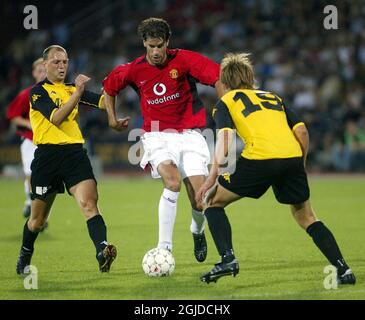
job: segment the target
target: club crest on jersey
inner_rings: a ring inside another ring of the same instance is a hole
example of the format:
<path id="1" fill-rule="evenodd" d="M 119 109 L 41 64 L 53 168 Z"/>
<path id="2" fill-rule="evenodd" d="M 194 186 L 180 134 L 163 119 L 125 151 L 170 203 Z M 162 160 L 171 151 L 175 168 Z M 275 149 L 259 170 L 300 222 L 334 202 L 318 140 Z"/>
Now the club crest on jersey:
<path id="1" fill-rule="evenodd" d="M 227 172 L 227 173 L 222 174 L 222 177 L 229 183 L 231 183 L 230 177 L 230 173 Z"/>
<path id="2" fill-rule="evenodd" d="M 170 70 L 169 74 L 172 79 L 177 79 L 179 74 L 178 75 L 178 71 L 177 69 L 173 69 L 171 70 Z"/>
<path id="3" fill-rule="evenodd" d="M 65 88 L 65 91 L 71 96 L 73 94 L 73 90 L 70 88 Z"/>
<path id="4" fill-rule="evenodd" d="M 41 95 L 35 94 L 34 95 L 33 93 L 32 98 L 33 104 L 39 97 L 40 99 Z"/>

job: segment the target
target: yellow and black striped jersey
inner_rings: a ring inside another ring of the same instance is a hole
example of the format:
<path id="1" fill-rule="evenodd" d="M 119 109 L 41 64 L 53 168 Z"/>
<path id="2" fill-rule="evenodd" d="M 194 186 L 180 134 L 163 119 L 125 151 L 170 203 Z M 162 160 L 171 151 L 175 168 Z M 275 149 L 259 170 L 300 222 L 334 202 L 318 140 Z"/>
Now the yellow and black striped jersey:
<path id="1" fill-rule="evenodd" d="M 57 84 L 45 79 L 34 86 L 30 92 L 30 120 L 33 132 L 33 141 L 36 145 L 41 144 L 66 144 L 85 143 L 78 124 L 78 104 L 72 111 L 64 121 L 58 126 L 54 125 L 51 121 L 54 114 L 57 109 L 62 107 L 68 101 L 70 97 L 76 90 L 75 84 Z M 103 99 L 102 95 L 85 90 L 79 102 L 79 103 L 86 104 L 100 109 Z"/>
<path id="2" fill-rule="evenodd" d="M 235 128 L 239 137 L 244 141 L 245 145 L 241 155 L 248 159 L 268 159 L 302 157 L 302 150 L 292 131 L 298 126 L 304 124 L 292 110 L 284 105 L 282 99 L 273 93 L 259 90 L 243 89 L 229 91 L 221 98 L 213 110 L 213 117 L 216 123 L 218 129 Z"/>

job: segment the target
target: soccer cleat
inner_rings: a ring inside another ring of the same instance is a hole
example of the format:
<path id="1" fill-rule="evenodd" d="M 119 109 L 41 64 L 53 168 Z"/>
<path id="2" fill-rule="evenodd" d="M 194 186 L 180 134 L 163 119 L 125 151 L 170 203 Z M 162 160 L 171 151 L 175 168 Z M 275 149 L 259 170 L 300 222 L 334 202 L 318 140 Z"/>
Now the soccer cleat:
<path id="1" fill-rule="evenodd" d="M 230 262 L 226 263 L 222 262 L 215 264 L 215 267 L 210 271 L 201 276 L 200 279 L 202 282 L 206 282 L 208 284 L 211 282 L 217 282 L 217 281 L 220 277 L 232 275 L 234 278 L 239 272 L 239 266 L 238 261 L 235 259 Z"/>
<path id="2" fill-rule="evenodd" d="M 21 248 L 20 252 L 16 266 L 16 273 L 20 275 L 22 275 L 26 274 L 26 270 L 25 272 L 26 267 L 30 265 L 32 256 L 33 255 L 33 251 L 30 251 L 23 248 Z"/>
<path id="3" fill-rule="evenodd" d="M 204 262 L 207 256 L 207 244 L 205 235 L 203 230 L 202 234 L 198 234 L 192 233 L 194 242 L 194 253 L 195 257 L 198 262 Z"/>
<path id="4" fill-rule="evenodd" d="M 338 275 L 337 279 L 337 283 L 340 285 L 346 284 L 350 284 L 354 285 L 356 282 L 356 278 L 351 269 L 347 269 L 342 275 Z"/>
<path id="5" fill-rule="evenodd" d="M 31 213 L 31 206 L 29 205 L 25 205 L 24 209 L 23 210 L 23 217 L 25 218 L 29 218 L 29 217 Z"/>
<path id="6" fill-rule="evenodd" d="M 99 268 L 100 272 L 109 272 L 112 263 L 115 259 L 117 255 L 117 250 L 115 246 L 113 245 L 107 245 L 102 251 L 97 254 L 97 259 L 99 263 Z"/>

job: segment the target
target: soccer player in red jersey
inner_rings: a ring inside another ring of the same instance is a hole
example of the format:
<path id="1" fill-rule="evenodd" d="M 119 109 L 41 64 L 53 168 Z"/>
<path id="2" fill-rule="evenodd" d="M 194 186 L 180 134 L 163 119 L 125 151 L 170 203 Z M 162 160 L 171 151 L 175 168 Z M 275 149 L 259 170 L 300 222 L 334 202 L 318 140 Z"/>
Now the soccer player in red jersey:
<path id="1" fill-rule="evenodd" d="M 34 152 L 36 148 L 32 141 L 33 135 L 29 117 L 29 111 L 30 107 L 29 100 L 29 95 L 30 91 L 33 86 L 30 86 L 19 93 L 10 104 L 7 111 L 7 118 L 18 127 L 16 133 L 22 140 L 20 149 L 23 169 L 25 176 L 24 186 L 26 198 L 23 214 L 25 218 L 29 217 L 31 209 L 30 186 L 30 181 L 31 171 L 30 166 L 34 156 Z M 46 74 L 43 63 L 43 59 L 40 58 L 32 63 L 32 75 L 36 82 L 37 83 L 45 79 Z"/>
<path id="2" fill-rule="evenodd" d="M 172 237 L 177 207 L 177 203 L 182 181 L 184 182 L 192 207 L 192 221 L 190 229 L 193 235 L 194 243 L 194 253 L 197 260 L 201 262 L 205 260 L 207 253 L 207 246 L 204 231 L 205 218 L 202 213 L 202 207 L 195 202 L 195 194 L 200 187 L 204 183 L 210 158 L 208 147 L 204 138 L 196 129 L 204 128 L 206 124 L 206 117 L 205 110 L 197 92 L 196 83 L 199 82 L 216 88 L 218 97 L 222 96 L 222 91 L 219 79 L 219 65 L 206 57 L 195 52 L 179 49 L 168 49 L 169 40 L 171 33 L 170 27 L 165 20 L 157 18 L 149 18 L 140 23 L 138 30 L 147 53 L 129 63 L 116 67 L 103 81 L 106 108 L 110 127 L 118 131 L 123 130 L 128 123 L 129 118 L 117 119 L 115 111 L 115 98 L 122 89 L 129 85 L 138 93 L 144 122 L 142 141 L 144 154 L 140 164 L 142 168 L 150 167 L 153 178 L 162 178 L 164 189 L 159 204 L 159 238 L 158 247 L 172 250 Z"/>

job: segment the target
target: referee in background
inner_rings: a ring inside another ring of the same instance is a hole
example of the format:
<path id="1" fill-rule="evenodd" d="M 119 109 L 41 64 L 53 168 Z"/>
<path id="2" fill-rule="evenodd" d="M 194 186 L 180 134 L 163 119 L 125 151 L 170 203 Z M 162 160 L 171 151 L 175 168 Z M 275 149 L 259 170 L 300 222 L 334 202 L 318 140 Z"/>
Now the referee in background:
<path id="1" fill-rule="evenodd" d="M 32 172 L 31 181 L 31 192 L 32 202 L 31 214 L 24 226 L 22 244 L 16 268 L 18 274 L 26 273 L 34 251 L 34 244 L 42 227 L 46 222 L 57 193 L 64 193 L 65 187 L 70 195 L 74 197 L 87 221 L 88 232 L 96 248 L 96 255 L 100 272 L 109 272 L 111 264 L 117 255 L 116 246 L 107 243 L 107 231 L 106 226 L 97 206 L 98 197 L 96 180 L 94 176 L 90 161 L 83 146 L 84 140 L 77 121 L 79 103 L 99 108 L 103 106 L 103 96 L 86 90 L 84 85 L 91 79 L 84 75 L 77 75 L 74 84 L 65 84 L 65 79 L 69 61 L 67 53 L 63 46 L 53 45 L 44 50 L 43 57 L 47 75 L 46 79 L 33 87 L 30 93 L 30 119 L 33 132 L 33 141 L 38 146 L 31 167 Z"/>

